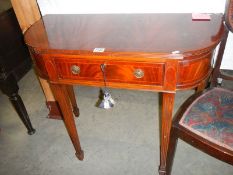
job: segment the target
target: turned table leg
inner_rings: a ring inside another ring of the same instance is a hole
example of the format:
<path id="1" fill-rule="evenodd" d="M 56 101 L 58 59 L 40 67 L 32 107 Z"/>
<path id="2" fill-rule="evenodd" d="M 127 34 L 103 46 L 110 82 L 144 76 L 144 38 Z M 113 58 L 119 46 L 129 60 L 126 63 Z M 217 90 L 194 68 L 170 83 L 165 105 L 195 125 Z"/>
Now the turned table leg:
<path id="1" fill-rule="evenodd" d="M 29 135 L 33 135 L 35 133 L 35 129 L 33 128 L 31 123 L 27 112 L 23 102 L 21 98 L 18 94 L 17 92 L 12 94 L 9 97 L 10 100 L 13 106 L 17 112 L 21 120 L 24 124 L 28 131 L 28 133 Z"/>
<path id="2" fill-rule="evenodd" d="M 67 87 L 67 85 L 51 84 L 51 88 L 55 98 L 58 103 L 61 110 L 63 116 L 63 120 L 67 130 L 72 142 L 74 147 L 76 151 L 76 155 L 79 160 L 83 160 L 84 156 L 84 154 L 81 148 L 81 147 L 78 134 L 73 116 L 72 109 L 70 103 Z"/>
<path id="3" fill-rule="evenodd" d="M 70 100 L 73 110 L 74 115 L 77 117 L 79 117 L 79 108 L 78 108 L 75 96 L 74 90 L 72 85 L 67 85 L 67 90 Z"/>
<path id="4" fill-rule="evenodd" d="M 1 81 L 0 86 L 1 89 L 3 93 L 7 95 L 12 104 L 19 116 L 21 120 L 27 129 L 28 130 L 28 134 L 31 135 L 35 133 L 35 129 L 33 128 L 28 115 L 27 111 L 21 98 L 18 94 L 18 90 L 19 90 L 16 79 L 12 76 L 14 75 L 10 75 L 10 76 L 6 78 L 7 79 Z"/>
<path id="5" fill-rule="evenodd" d="M 168 148 L 169 142 L 170 132 L 172 121 L 172 115 L 174 104 L 175 97 L 175 93 L 162 93 L 162 108 L 161 125 L 161 129 L 160 148 L 160 162 L 159 171 L 159 175 L 166 175 L 166 161 Z"/>

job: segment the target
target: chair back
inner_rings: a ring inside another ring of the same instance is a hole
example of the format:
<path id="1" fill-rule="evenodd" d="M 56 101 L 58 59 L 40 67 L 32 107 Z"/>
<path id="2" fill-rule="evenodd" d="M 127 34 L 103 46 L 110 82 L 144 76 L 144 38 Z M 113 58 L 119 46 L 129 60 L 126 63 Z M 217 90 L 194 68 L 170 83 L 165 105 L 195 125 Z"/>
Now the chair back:
<path id="1" fill-rule="evenodd" d="M 225 22 L 228 28 L 232 33 L 233 31 L 233 0 L 228 0 L 226 1 L 225 12 L 225 17 L 224 15 L 225 19 Z"/>
<path id="2" fill-rule="evenodd" d="M 216 87 L 218 84 L 218 78 L 224 79 L 227 80 L 233 80 L 233 76 L 225 73 L 224 72 L 220 70 L 223 57 L 227 41 L 229 31 L 232 32 L 233 32 L 233 0 L 226 0 L 225 12 L 224 16 L 225 24 L 226 26 L 224 35 L 221 41 L 215 65 L 212 76 L 211 83 L 211 87 Z"/>

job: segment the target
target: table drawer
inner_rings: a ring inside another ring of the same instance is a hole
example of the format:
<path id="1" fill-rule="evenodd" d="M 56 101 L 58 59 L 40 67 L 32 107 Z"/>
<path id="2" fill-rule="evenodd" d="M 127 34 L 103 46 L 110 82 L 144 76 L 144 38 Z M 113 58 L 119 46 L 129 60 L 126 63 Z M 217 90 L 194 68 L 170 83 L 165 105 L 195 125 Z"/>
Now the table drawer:
<path id="1" fill-rule="evenodd" d="M 155 63 L 125 62 L 115 61 L 117 62 L 109 61 L 105 62 L 105 61 L 78 60 L 69 60 L 69 61 L 62 59 L 57 59 L 56 57 L 55 61 L 56 67 L 58 74 L 59 78 L 63 79 L 67 79 L 99 82 L 103 82 L 103 74 L 101 70 L 101 64 L 105 64 L 105 71 L 107 83 L 123 83 L 132 84 L 153 85 L 162 85 L 163 81 L 164 69 L 164 63 Z"/>

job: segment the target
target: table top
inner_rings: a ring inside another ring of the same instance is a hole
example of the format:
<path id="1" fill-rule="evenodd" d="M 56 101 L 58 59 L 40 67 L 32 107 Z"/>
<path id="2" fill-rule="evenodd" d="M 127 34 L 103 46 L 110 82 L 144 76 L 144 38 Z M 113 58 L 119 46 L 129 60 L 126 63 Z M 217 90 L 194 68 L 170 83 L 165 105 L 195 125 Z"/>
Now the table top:
<path id="1" fill-rule="evenodd" d="M 162 175 L 166 167 L 167 150 L 169 142 L 169 137 L 175 94 L 177 90 L 196 88 L 201 89 L 204 85 L 211 70 L 211 60 L 213 51 L 223 35 L 224 31 L 223 23 L 221 14 L 211 14 L 211 21 L 192 21 L 192 14 L 87 14 L 85 15 L 47 15 L 30 27 L 25 34 L 25 40 L 34 58 L 35 66 L 40 77 L 46 79 L 49 83 L 55 98 L 58 103 L 63 114 L 66 127 L 76 151 L 76 155 L 81 161 L 84 157 L 73 118 L 72 109 L 71 105 L 76 108 L 75 98 L 72 89 L 72 85 L 103 86 L 114 88 L 119 88 L 156 91 L 163 92 L 161 116 L 161 154 L 160 173 Z M 103 52 L 94 52 L 102 50 L 97 48 L 104 48 Z"/>
<path id="2" fill-rule="evenodd" d="M 80 53 L 85 52 L 93 53 L 94 48 L 105 48 L 104 53 L 112 54 L 118 52 L 130 53 L 134 52 L 141 53 L 165 53 L 169 54 L 173 53 L 188 54 L 195 51 L 200 51 L 209 47 L 212 47 L 218 43 L 223 33 L 222 14 L 210 14 L 212 20 L 208 21 L 193 21 L 191 12 L 190 14 L 65 14 L 47 15 L 30 27 L 25 34 L 25 40 L 27 44 L 35 49 L 42 51 L 49 51 L 60 52 L 71 51 Z"/>

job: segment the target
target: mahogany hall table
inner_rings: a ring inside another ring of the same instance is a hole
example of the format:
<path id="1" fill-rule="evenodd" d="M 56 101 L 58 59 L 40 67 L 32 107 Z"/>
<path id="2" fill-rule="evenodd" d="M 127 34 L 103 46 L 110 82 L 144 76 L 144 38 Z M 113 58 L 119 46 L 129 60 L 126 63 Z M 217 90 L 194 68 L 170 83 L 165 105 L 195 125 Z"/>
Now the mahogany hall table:
<path id="1" fill-rule="evenodd" d="M 160 164 L 159 171 L 160 175 L 165 174 L 167 150 L 169 138 L 175 95 L 176 91 L 194 88 L 196 87 L 201 89 L 211 70 L 212 55 L 216 46 L 221 40 L 224 30 L 221 14 L 210 14 L 211 20 L 207 21 L 196 21 L 192 20 L 192 14 L 102 14 L 70 15 L 47 15 L 32 25 L 25 34 L 25 40 L 30 50 L 33 57 L 38 75 L 48 80 L 55 98 L 59 105 L 63 115 L 63 119 L 79 160 L 84 158 L 79 139 L 72 112 L 72 108 L 76 115 L 79 115 L 78 109 L 72 87 L 74 85 L 103 86 L 104 84 L 101 68 L 102 63 L 106 65 L 106 78 L 108 87 L 143 90 L 162 92 L 161 136 L 160 147 Z"/>

